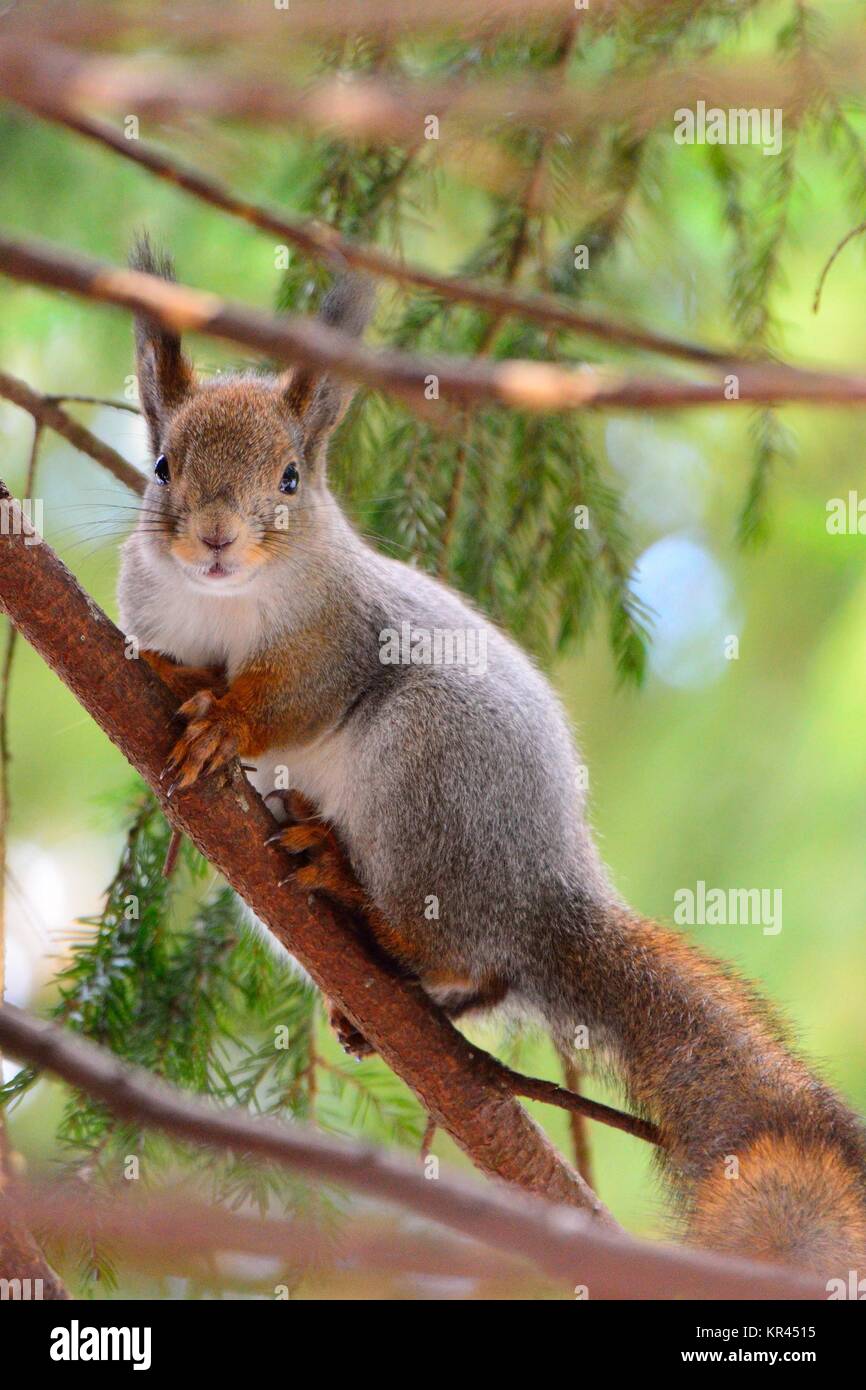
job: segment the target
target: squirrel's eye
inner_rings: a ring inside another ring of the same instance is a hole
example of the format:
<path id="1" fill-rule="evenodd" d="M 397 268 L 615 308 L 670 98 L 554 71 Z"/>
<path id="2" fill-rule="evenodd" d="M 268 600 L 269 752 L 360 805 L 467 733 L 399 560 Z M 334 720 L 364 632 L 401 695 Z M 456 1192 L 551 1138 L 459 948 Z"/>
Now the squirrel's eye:
<path id="1" fill-rule="evenodd" d="M 282 493 L 293 494 L 297 490 L 299 483 L 299 474 L 295 464 L 289 464 L 284 471 L 279 485 L 279 489 Z"/>
<path id="2" fill-rule="evenodd" d="M 155 476 L 160 485 L 168 485 L 170 478 L 170 472 L 168 463 L 165 455 L 160 455 L 155 462 L 154 471 Z"/>

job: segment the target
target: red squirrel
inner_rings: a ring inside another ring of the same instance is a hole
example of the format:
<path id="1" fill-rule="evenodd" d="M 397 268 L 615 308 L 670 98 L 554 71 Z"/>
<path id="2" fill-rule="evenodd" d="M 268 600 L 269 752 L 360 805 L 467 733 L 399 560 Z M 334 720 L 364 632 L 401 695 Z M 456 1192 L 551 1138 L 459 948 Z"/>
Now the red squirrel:
<path id="1" fill-rule="evenodd" d="M 317 815 L 278 832 L 288 851 L 320 851 L 300 872 L 303 882 L 363 906 L 371 934 L 452 1017 L 502 1004 L 542 1022 L 562 1048 L 574 1047 L 576 1028 L 588 1030 L 589 1056 L 615 1068 L 634 1107 L 657 1124 L 686 1238 L 713 1248 L 807 1266 L 838 1277 L 866 1259 L 866 1142 L 861 1122 L 791 1049 L 774 1014 L 734 972 L 692 948 L 679 934 L 640 917 L 617 896 L 591 837 L 572 736 L 555 693 L 524 652 L 444 583 L 374 550 L 353 529 L 327 484 L 326 443 L 349 403 L 349 388 L 299 366 L 280 375 L 231 374 L 199 382 L 176 334 L 141 316 L 136 325 L 138 381 L 155 462 L 137 528 L 123 548 L 119 593 L 122 626 L 179 695 L 186 728 L 173 753 L 169 773 L 181 788 L 239 755 L 261 793 L 274 792 L 281 772 Z M 357 335 L 362 332 L 371 296 L 347 278 L 323 302 L 322 321 Z M 169 276 L 172 270 L 143 241 L 134 257 L 137 268 Z M 335 1021 L 346 1045 L 362 1052 L 363 1042 L 339 1016 Z"/>

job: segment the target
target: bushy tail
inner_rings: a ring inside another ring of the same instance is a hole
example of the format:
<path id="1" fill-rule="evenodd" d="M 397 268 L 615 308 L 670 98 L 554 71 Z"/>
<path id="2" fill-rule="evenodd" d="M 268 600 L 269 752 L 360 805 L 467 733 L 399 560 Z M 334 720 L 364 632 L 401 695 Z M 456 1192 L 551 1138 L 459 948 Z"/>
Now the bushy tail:
<path id="1" fill-rule="evenodd" d="M 679 935 L 617 907 L 590 911 L 582 904 L 576 936 L 573 924 L 557 952 L 554 1022 L 561 1041 L 573 1041 L 575 1025 L 587 1024 L 591 1048 L 597 1043 L 609 1050 L 635 1108 L 659 1125 L 665 1163 L 680 1195 L 687 1238 L 712 1248 L 824 1271 L 828 1277 L 846 1276 L 850 1267 L 866 1273 L 866 1130 L 835 1093 L 811 1073 L 786 1042 L 783 1028 L 752 988 L 724 966 L 693 950 Z"/>

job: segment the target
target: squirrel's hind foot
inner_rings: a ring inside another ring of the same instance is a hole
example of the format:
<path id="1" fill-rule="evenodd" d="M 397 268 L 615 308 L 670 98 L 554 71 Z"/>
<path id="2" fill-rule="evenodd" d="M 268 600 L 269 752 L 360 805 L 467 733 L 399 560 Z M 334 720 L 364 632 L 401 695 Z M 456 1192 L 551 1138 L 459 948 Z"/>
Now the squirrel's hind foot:
<path id="1" fill-rule="evenodd" d="M 332 828 L 318 817 L 312 804 L 299 793 L 291 793 L 286 799 L 286 807 L 292 820 L 271 837 L 267 843 L 278 843 L 291 855 L 305 854 L 307 861 L 290 876 L 301 886 L 312 892 L 322 892 L 341 905 L 354 912 L 369 912 L 372 906 L 356 877 L 346 854 Z"/>
<path id="2" fill-rule="evenodd" d="M 312 892 L 321 892 L 353 912 L 367 915 L 375 910 L 367 898 L 333 829 L 318 817 L 314 805 L 298 792 L 291 792 L 281 797 L 290 820 L 268 839 L 268 843 L 277 843 L 290 855 L 304 855 L 307 861 L 290 876 L 293 880 Z M 328 1002 L 329 1022 L 344 1051 L 360 1060 L 374 1054 L 375 1050 L 335 1003 Z"/>

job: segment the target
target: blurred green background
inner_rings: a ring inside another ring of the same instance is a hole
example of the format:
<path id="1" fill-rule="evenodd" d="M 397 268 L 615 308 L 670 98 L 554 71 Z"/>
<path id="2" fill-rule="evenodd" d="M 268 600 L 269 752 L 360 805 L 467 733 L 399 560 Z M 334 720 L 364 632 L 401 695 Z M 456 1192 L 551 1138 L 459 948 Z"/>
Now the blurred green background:
<path id="1" fill-rule="evenodd" d="M 772 479 L 769 537 L 761 547 L 743 551 L 734 530 L 751 469 L 748 408 L 730 405 L 709 411 L 593 417 L 589 432 L 623 501 L 641 556 L 636 589 L 656 611 L 648 679 L 640 691 L 618 684 L 603 624 L 553 671 L 589 763 L 592 821 L 618 886 L 641 913 L 671 921 L 676 890 L 696 885 L 782 889 L 784 929 L 776 936 L 749 925 L 694 928 L 695 941 L 743 967 L 790 1016 L 805 1051 L 856 1107 L 866 1111 L 866 1041 L 863 1024 L 866 977 L 866 724 L 862 712 L 866 665 L 866 536 L 828 534 L 825 504 L 862 486 L 866 417 L 855 410 L 785 409 L 794 441 L 790 460 Z M 121 845 L 121 831 L 100 801 L 130 781 L 125 762 L 37 657 L 21 643 L 13 680 L 9 995 L 18 1003 L 36 1000 L 63 958 L 73 918 L 95 910 Z M 71 136 L 7 110 L 0 113 L 0 223 L 121 263 L 134 230 L 144 225 L 173 248 L 182 280 L 266 307 L 277 287 L 273 242 Z M 704 150 L 685 150 L 675 162 L 662 147 L 657 199 L 638 193 L 630 207 L 631 237 L 606 263 L 591 298 L 610 311 L 700 342 L 734 339 L 725 292 L 731 250 Z M 818 316 L 811 305 L 820 266 L 853 221 L 844 181 L 818 141 L 803 139 L 773 301 L 786 357 L 823 366 L 865 363 L 864 238 L 845 249 L 829 279 Z M 6 282 L 0 284 L 0 365 L 41 391 L 122 397 L 132 366 L 129 321 L 122 313 Z M 113 617 L 117 551 L 131 499 L 95 465 L 49 433 L 42 444 L 39 494 L 45 501 L 46 538 Z M 166 139 L 254 197 L 297 211 L 311 173 L 306 143 L 277 133 L 226 131 L 217 139 L 154 127 L 141 135 Z M 645 1147 L 610 1130 L 591 1126 L 598 1193 L 631 1230 L 662 1230 L 661 1205 Z M 446 270 L 457 265 L 484 225 L 484 195 L 451 175 L 403 232 L 408 256 Z M 21 486 L 32 429 L 28 416 L 0 401 L 1 474 L 14 493 Z M 70 406 L 90 427 L 136 463 L 147 458 L 141 423 L 122 412 Z M 16 1113 L 12 1127 L 25 1153 L 45 1151 L 54 1114 L 31 1096 Z M 519 1065 L 556 1076 L 556 1059 L 539 1040 L 523 1045 Z M 196 359 L 212 367 L 233 360 L 229 349 L 199 340 Z M 331 470 L 338 492 L 353 463 L 337 441 Z M 566 1117 L 535 1107 L 550 1132 L 567 1145 Z M 725 660 L 724 641 L 739 637 L 739 656 Z M 440 1135 L 435 1151 L 464 1163 Z"/>

